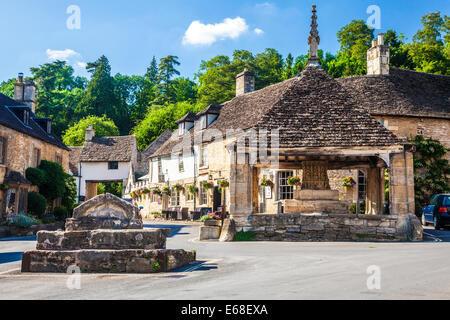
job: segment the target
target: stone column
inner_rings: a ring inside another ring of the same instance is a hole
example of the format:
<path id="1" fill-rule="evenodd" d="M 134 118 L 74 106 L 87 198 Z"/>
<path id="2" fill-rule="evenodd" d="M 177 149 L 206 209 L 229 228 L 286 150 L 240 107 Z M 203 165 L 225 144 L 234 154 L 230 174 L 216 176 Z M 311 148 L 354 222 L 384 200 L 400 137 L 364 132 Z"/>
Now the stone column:
<path id="1" fill-rule="evenodd" d="M 86 182 L 86 196 L 85 194 L 86 199 L 85 200 L 87 201 L 97 196 L 97 183 L 90 182 Z"/>
<path id="2" fill-rule="evenodd" d="M 233 219 L 235 219 L 238 225 L 244 222 L 246 217 L 253 213 L 252 195 L 253 181 L 253 171 L 248 162 L 248 155 L 246 155 L 245 163 L 239 165 L 237 162 L 236 152 L 230 148 L 230 200 L 230 214 Z"/>
<path id="3" fill-rule="evenodd" d="M 413 158 L 413 154 L 407 150 L 402 153 L 390 154 L 390 167 L 389 171 L 390 189 L 390 215 L 406 215 L 415 213 L 414 171 Z"/>
<path id="4" fill-rule="evenodd" d="M 367 187 L 366 206 L 366 210 L 365 214 L 372 215 L 378 215 L 382 214 L 383 206 L 383 202 L 384 194 L 380 192 L 382 190 L 380 186 L 382 183 L 384 186 L 384 180 L 381 179 L 380 168 L 369 168 L 367 171 Z"/>

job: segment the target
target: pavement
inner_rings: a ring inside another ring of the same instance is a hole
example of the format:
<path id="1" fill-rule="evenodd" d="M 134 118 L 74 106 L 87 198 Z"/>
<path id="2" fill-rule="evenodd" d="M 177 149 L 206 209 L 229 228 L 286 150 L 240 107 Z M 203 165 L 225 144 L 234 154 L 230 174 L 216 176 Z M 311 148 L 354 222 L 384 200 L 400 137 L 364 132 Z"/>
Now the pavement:
<path id="1" fill-rule="evenodd" d="M 198 262 L 171 273 L 146 275 L 138 274 L 81 274 L 80 289 L 69 289 L 67 283 L 74 279 L 66 274 L 21 274 L 19 270 L 22 251 L 35 248 L 35 238 L 0 239 L 0 299 L 183 299 L 196 300 L 221 299 L 225 300 L 264 299 L 287 300 L 310 299 L 351 299 L 366 300 L 389 299 L 450 299 L 450 230 L 435 231 L 428 226 L 425 231 L 425 241 L 421 243 L 295 243 L 273 242 L 241 242 L 221 243 L 213 241 L 205 242 L 196 241 L 200 226 L 162 223 L 155 224 L 147 223 L 146 228 L 165 227 L 173 228 L 167 243 L 168 248 L 196 249 Z"/>

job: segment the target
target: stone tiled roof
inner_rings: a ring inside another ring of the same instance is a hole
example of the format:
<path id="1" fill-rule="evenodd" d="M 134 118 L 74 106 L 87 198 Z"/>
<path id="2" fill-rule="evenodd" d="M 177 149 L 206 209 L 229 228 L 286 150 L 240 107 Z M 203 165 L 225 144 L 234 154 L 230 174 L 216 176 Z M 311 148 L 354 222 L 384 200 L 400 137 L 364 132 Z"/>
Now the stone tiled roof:
<path id="1" fill-rule="evenodd" d="M 299 76 L 259 90 L 236 97 L 230 101 L 223 104 L 218 118 L 210 125 L 209 129 L 221 130 L 224 134 L 228 129 L 266 129 L 271 130 L 278 129 L 280 133 L 280 148 L 323 147 L 378 147 L 407 144 L 407 142 L 398 138 L 372 117 L 365 109 L 360 107 L 358 103 L 339 82 L 329 76 L 321 67 L 309 64 Z M 190 140 L 174 131 L 171 136 L 152 157 L 163 156 L 180 151 L 194 142 L 194 134 L 202 133 L 197 122 L 195 127 L 189 131 Z"/>
<path id="2" fill-rule="evenodd" d="M 83 149 L 83 147 L 70 147 L 69 160 L 69 168 L 73 175 L 75 176 L 79 176 L 79 164 L 81 153 Z"/>
<path id="3" fill-rule="evenodd" d="M 124 162 L 128 162 L 132 161 L 132 156 L 136 149 L 137 144 L 136 141 L 136 136 L 117 136 L 113 137 L 95 137 L 90 141 L 84 143 L 80 156 L 80 162 L 107 162 L 111 161 Z"/>
<path id="4" fill-rule="evenodd" d="M 198 118 L 197 114 L 190 112 L 188 112 L 188 113 L 176 122 L 176 123 L 187 122 L 195 122 Z"/>
<path id="5" fill-rule="evenodd" d="M 28 126 L 18 119 L 16 116 L 8 107 L 17 107 L 21 105 L 12 99 L 0 93 L 0 124 L 33 137 L 54 145 L 60 148 L 64 149 L 69 150 L 62 142 L 57 136 L 52 133 L 48 134 L 42 127 L 38 125 L 34 119 L 37 116 L 30 111 L 30 120 Z"/>
<path id="6" fill-rule="evenodd" d="M 437 75 L 394 68 L 390 67 L 390 75 L 363 76 L 349 77 L 336 80 L 355 98 L 358 104 L 374 115 L 414 116 L 425 117 L 433 117 L 450 119 L 450 76 Z"/>
<path id="7" fill-rule="evenodd" d="M 167 129 L 146 148 L 143 153 L 144 154 L 146 159 L 149 157 L 159 149 L 160 149 L 163 144 L 169 139 L 172 137 L 172 133 L 173 133 L 171 130 Z"/>
<path id="8" fill-rule="evenodd" d="M 280 148 L 323 147 L 331 147 L 386 146 L 404 144 L 405 141 L 401 140 L 379 123 L 365 110 L 359 107 L 357 103 L 339 83 L 328 75 L 321 67 L 309 64 L 299 76 L 255 92 L 237 97 L 225 104 L 217 120 L 209 128 L 222 130 L 232 128 L 250 129 L 250 128 L 271 130 L 278 129 L 280 133 Z"/>
<path id="9" fill-rule="evenodd" d="M 210 105 L 206 108 L 197 114 L 197 116 L 200 116 L 206 114 L 219 114 L 221 112 L 222 106 L 223 105 L 217 105 L 214 104 Z"/>

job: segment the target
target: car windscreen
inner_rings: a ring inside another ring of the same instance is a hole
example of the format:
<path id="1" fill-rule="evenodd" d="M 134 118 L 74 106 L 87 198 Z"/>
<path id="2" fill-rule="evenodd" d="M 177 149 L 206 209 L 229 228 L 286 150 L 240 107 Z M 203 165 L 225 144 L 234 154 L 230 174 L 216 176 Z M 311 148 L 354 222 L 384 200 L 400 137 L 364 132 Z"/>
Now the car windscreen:
<path id="1" fill-rule="evenodd" d="M 444 196 L 443 201 L 443 206 L 450 207 L 450 195 L 446 195 L 448 196 Z"/>

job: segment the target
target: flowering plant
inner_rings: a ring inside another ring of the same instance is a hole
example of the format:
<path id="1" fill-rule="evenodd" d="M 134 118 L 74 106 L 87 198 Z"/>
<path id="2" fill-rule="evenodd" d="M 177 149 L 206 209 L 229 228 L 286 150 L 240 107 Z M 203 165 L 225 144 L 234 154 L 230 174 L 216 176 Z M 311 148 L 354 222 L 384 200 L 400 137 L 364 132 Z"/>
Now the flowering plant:
<path id="1" fill-rule="evenodd" d="M 201 184 L 203 188 L 207 190 L 213 188 L 214 186 L 215 185 L 211 182 L 206 181 L 202 181 Z"/>
<path id="2" fill-rule="evenodd" d="M 7 184 L 0 184 L 0 190 L 4 191 L 9 190 L 10 186 Z"/>
<path id="3" fill-rule="evenodd" d="M 297 177 L 289 177 L 287 181 L 288 185 L 291 186 L 301 186 L 302 182 L 300 178 L 301 177 L 295 176 Z"/>
<path id="4" fill-rule="evenodd" d="M 201 217 L 200 220 L 202 222 L 209 220 L 220 220 L 220 216 L 217 215 L 211 212 L 210 212 L 208 213 L 207 214 L 207 215 Z"/>
<path id="5" fill-rule="evenodd" d="M 162 194 L 162 193 L 161 189 L 157 187 L 158 188 L 153 189 L 152 192 L 153 194 L 161 196 Z"/>
<path id="6" fill-rule="evenodd" d="M 150 193 L 150 189 L 146 188 L 145 187 L 142 191 L 143 194 L 149 194 Z"/>
<path id="7" fill-rule="evenodd" d="M 229 187 L 229 181 L 225 180 L 220 180 L 218 181 L 219 189 L 222 190 L 226 188 Z"/>
<path id="8" fill-rule="evenodd" d="M 356 184 L 355 180 L 351 177 L 347 177 L 343 179 L 342 180 L 342 186 L 347 187 L 354 187 Z"/>
<path id="9" fill-rule="evenodd" d="M 261 183 L 261 186 L 266 187 L 273 187 L 274 184 L 272 180 L 270 179 L 263 179 Z"/>
<path id="10" fill-rule="evenodd" d="M 173 187 L 174 190 L 179 191 L 183 191 L 184 189 L 184 187 L 183 186 L 179 184 L 175 184 Z"/>
<path id="11" fill-rule="evenodd" d="M 197 191 L 199 190 L 197 186 L 195 185 L 189 185 L 187 188 L 189 193 L 193 195 L 199 192 Z"/>
<path id="12" fill-rule="evenodd" d="M 171 191 L 170 187 L 166 187 L 168 186 L 164 187 L 163 186 L 162 193 L 167 195 L 169 196 L 171 195 Z"/>

